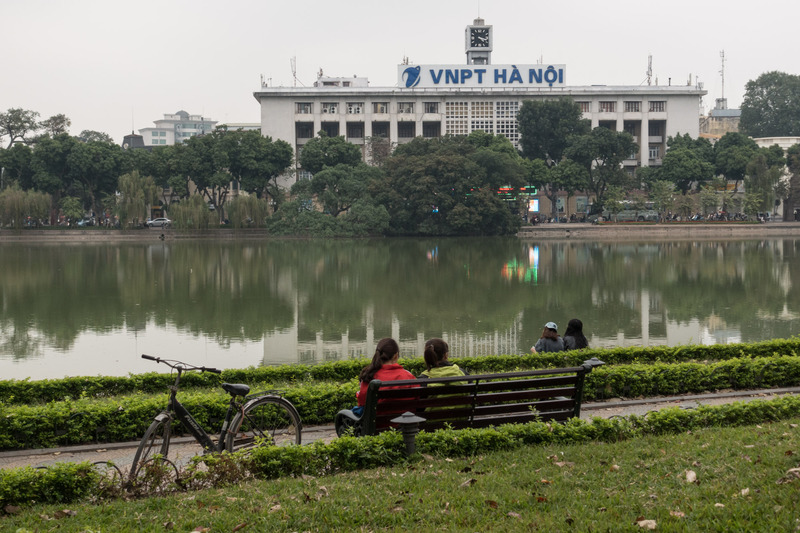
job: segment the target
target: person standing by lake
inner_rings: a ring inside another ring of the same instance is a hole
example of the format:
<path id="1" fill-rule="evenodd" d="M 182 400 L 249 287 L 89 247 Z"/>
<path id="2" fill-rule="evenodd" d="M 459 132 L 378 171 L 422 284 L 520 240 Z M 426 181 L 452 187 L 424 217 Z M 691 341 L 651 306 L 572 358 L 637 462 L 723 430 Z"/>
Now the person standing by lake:
<path id="1" fill-rule="evenodd" d="M 588 342 L 583 333 L 583 326 L 582 321 L 576 318 L 572 318 L 569 322 L 563 338 L 565 350 L 571 350 L 589 348 Z"/>
<path id="2" fill-rule="evenodd" d="M 564 351 L 565 348 L 563 339 L 557 334 L 557 324 L 551 321 L 546 323 L 540 338 L 536 343 L 534 347 L 531 348 L 531 352 L 535 353 L 556 352 Z"/>

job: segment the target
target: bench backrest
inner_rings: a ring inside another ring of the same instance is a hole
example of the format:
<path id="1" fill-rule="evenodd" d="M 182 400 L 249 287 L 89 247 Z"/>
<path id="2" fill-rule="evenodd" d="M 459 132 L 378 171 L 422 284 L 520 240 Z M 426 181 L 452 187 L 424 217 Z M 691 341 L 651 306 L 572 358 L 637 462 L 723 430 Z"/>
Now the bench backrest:
<path id="1" fill-rule="evenodd" d="M 594 366 L 587 361 L 583 366 L 507 373 L 407 380 L 384 382 L 373 380 L 368 387 L 365 409 L 361 420 L 362 434 L 370 435 L 391 428 L 391 420 L 408 411 L 426 419 L 419 429 L 434 430 L 448 425 L 454 428 L 476 427 L 541 420 L 553 420 L 560 421 L 579 416 L 585 376 Z"/>

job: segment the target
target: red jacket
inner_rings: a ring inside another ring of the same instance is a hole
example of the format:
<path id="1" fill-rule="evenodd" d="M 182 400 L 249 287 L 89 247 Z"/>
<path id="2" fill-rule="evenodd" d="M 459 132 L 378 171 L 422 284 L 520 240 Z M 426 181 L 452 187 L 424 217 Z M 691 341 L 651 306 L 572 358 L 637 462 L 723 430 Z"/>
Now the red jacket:
<path id="1" fill-rule="evenodd" d="M 377 379 L 383 382 L 397 380 L 416 379 L 415 376 L 406 370 L 399 364 L 385 364 L 374 374 L 374 379 Z M 364 406 L 366 402 L 367 390 L 369 384 L 362 381 L 360 385 L 360 389 L 357 395 L 358 406 Z M 407 388 L 412 387 L 409 385 L 399 387 L 380 387 L 383 388 Z"/>

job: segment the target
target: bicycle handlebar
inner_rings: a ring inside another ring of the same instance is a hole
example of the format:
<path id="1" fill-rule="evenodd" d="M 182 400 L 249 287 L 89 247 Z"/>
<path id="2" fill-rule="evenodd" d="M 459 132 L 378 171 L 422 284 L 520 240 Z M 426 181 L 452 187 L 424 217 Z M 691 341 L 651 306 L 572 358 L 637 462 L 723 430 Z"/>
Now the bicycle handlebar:
<path id="1" fill-rule="evenodd" d="M 197 370 L 203 372 L 209 372 L 219 374 L 221 374 L 222 370 L 209 367 L 203 367 L 191 365 L 175 360 L 167 360 L 145 354 L 140 355 L 144 359 L 155 361 L 158 363 L 163 363 L 174 369 L 180 367 L 183 371 L 192 370 Z"/>

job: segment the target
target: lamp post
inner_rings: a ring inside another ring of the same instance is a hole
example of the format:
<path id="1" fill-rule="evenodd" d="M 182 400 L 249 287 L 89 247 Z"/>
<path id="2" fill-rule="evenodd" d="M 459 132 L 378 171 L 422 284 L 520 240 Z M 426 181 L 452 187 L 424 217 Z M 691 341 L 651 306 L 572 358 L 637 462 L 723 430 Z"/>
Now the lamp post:
<path id="1" fill-rule="evenodd" d="M 410 412 L 405 412 L 402 415 L 391 420 L 391 422 L 399 425 L 402 433 L 404 442 L 406 449 L 406 455 L 409 456 L 416 453 L 415 438 L 416 435 L 419 431 L 419 424 L 426 421 L 426 419 L 417 416 Z"/>

